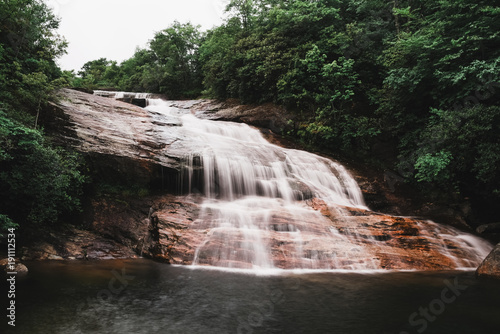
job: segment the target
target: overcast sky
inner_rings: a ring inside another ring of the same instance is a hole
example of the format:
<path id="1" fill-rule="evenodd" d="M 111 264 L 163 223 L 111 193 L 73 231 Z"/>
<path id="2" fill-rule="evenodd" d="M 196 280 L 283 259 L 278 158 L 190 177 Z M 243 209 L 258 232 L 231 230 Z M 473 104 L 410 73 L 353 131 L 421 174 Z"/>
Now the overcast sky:
<path id="1" fill-rule="evenodd" d="M 166 28 L 176 20 L 183 24 L 188 22 L 202 26 L 202 30 L 206 30 L 221 24 L 224 9 L 229 0 L 43 0 L 53 8 L 55 13 L 61 18 L 59 33 L 69 41 L 68 54 L 60 58 L 58 62 L 63 70 L 79 70 L 85 62 L 103 57 L 120 62 L 131 57 L 137 47 L 146 48 L 148 40 L 152 39 L 155 33 Z"/>

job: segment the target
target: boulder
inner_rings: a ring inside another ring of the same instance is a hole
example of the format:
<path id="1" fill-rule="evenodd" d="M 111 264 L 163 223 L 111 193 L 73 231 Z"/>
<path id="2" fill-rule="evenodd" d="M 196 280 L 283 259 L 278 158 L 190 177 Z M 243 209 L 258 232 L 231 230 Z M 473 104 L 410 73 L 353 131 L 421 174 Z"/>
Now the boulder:
<path id="1" fill-rule="evenodd" d="M 479 267 L 476 272 L 476 276 L 480 278 L 485 277 L 491 278 L 500 279 L 500 242 L 486 258 Z"/>
<path id="2" fill-rule="evenodd" d="M 18 274 L 16 275 L 26 275 L 28 272 L 28 268 L 23 264 L 18 261 L 20 260 L 16 258 L 12 268 L 9 265 L 9 259 L 4 259 L 0 260 L 0 268 L 2 268 L 3 272 L 5 273 L 14 272 Z"/>
<path id="3" fill-rule="evenodd" d="M 500 223 L 491 223 L 493 224 L 488 224 L 480 225 L 480 226 L 476 228 L 476 231 L 481 234 L 498 233 L 500 233 Z"/>

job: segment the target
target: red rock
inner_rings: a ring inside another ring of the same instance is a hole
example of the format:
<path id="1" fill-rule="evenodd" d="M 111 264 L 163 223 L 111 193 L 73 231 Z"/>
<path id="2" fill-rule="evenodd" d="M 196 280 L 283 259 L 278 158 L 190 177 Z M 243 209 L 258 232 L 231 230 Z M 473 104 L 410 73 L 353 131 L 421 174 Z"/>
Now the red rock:
<path id="1" fill-rule="evenodd" d="M 498 244 L 481 264 L 477 270 L 475 274 L 479 277 L 486 277 L 500 279 L 500 244 Z"/>

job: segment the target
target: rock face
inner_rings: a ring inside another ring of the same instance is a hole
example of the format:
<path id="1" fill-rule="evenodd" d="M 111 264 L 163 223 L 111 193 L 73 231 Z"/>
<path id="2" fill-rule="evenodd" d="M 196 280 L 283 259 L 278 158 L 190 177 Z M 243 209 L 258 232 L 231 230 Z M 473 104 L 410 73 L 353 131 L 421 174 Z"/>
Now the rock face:
<path id="1" fill-rule="evenodd" d="M 482 245 L 461 243 L 463 235 L 457 231 L 428 221 L 385 215 L 366 210 L 355 209 L 346 207 L 332 208 L 318 198 L 304 200 L 304 208 L 308 207 L 316 211 L 308 216 L 294 216 L 286 211 L 272 211 L 263 242 L 268 245 L 273 266 L 284 269 L 299 268 L 311 268 L 311 263 L 320 268 L 352 269 L 356 268 L 422 270 L 440 270 L 475 266 L 482 261 L 475 248 Z M 203 208 L 201 195 L 182 196 L 163 195 L 136 201 L 129 199 L 127 203 L 103 199 L 94 201 L 95 218 L 93 224 L 93 231 L 119 245 L 126 245 L 125 249 L 131 249 L 138 255 L 173 264 L 191 265 L 197 259 L 196 264 L 203 265 L 217 263 L 217 256 L 224 252 L 239 252 L 243 258 L 249 250 L 245 245 L 245 237 L 236 230 L 232 232 L 213 229 L 206 212 Z M 250 268 L 247 261 L 230 263 L 233 268 Z M 301 239 L 301 256 L 297 256 L 297 236 Z M 334 233 L 333 238 L 324 238 L 327 233 Z"/>
<path id="2" fill-rule="evenodd" d="M 92 166 L 93 171 L 103 179 L 126 184 L 132 183 L 162 187 L 175 187 L 171 182 L 179 168 L 181 157 L 189 153 L 189 148 L 184 145 L 185 139 L 179 128 L 181 124 L 178 118 L 155 114 L 133 105 L 112 99 L 88 94 L 68 89 L 62 89 L 59 94 L 59 101 L 52 105 L 64 125 L 65 131 L 58 130 L 60 143 L 69 144 L 79 151 L 85 153 Z"/>
<path id="3" fill-rule="evenodd" d="M 143 256 L 174 264 L 220 265 L 236 268 L 249 268 L 255 265 L 288 269 L 295 268 L 320 269 L 396 269 L 435 270 L 477 266 L 492 248 L 476 238 L 425 220 L 397 217 L 370 211 L 363 205 L 361 196 L 351 192 L 359 188 L 341 165 L 292 150 L 285 151 L 264 141 L 255 130 L 245 125 L 201 123 L 192 114 L 201 118 L 247 122 L 280 132 L 287 126 L 282 111 L 268 107 L 246 107 L 234 105 L 214 105 L 213 101 L 170 102 L 178 108 L 173 109 L 164 104 L 156 109 L 144 109 L 111 99 L 69 90 L 61 90 L 61 100 L 52 106 L 64 125 L 64 131 L 58 131 L 59 140 L 85 154 L 97 179 L 125 186 L 137 185 L 158 191 L 154 195 L 142 196 L 121 195 L 97 196 L 90 201 L 88 231 L 69 227 L 55 235 L 53 242 L 41 242 L 28 252 L 33 258 L 50 259 L 98 259 Z M 330 185 L 322 190 L 314 185 L 331 178 Z M 340 199 L 349 201 L 352 196 L 357 198 L 352 206 L 335 202 Z M 314 169 L 323 166 L 324 171 Z"/>
<path id="4" fill-rule="evenodd" d="M 500 242 L 500 223 L 490 223 L 492 224 L 487 224 L 481 225 L 476 228 L 476 232 L 478 233 L 485 238 L 486 238 L 494 243 Z"/>
<path id="5" fill-rule="evenodd" d="M 482 263 L 477 270 L 475 274 L 479 277 L 484 277 L 500 279 L 500 245 L 499 243 Z"/>
<path id="6" fill-rule="evenodd" d="M 164 195 L 141 198 L 140 200 L 128 198 L 118 200 L 101 198 L 93 201 L 94 220 L 91 228 L 98 233 L 119 243 L 134 251 L 137 255 L 152 258 L 166 263 L 188 264 L 192 260 L 198 240 L 190 240 L 189 233 L 186 233 L 199 210 L 198 205 L 185 196 Z"/>
<path id="7" fill-rule="evenodd" d="M 91 231 L 78 229 L 73 226 L 69 225 L 60 228 L 56 231 L 53 231 L 40 238 L 28 247 L 22 248 L 22 261 L 33 260 L 99 260 L 116 259 L 135 258 L 139 256 L 129 247 L 125 245 Z"/>
<path id="8" fill-rule="evenodd" d="M 198 118 L 223 121 L 239 122 L 249 124 L 258 127 L 268 129 L 278 134 L 284 134 L 290 127 L 288 120 L 294 118 L 293 114 L 287 112 L 284 108 L 271 104 L 257 105 L 241 105 L 235 100 L 229 100 L 222 102 L 211 100 L 202 100 L 195 103 L 189 102 L 177 101 L 174 105 L 180 108 L 188 108 L 192 110 Z"/>

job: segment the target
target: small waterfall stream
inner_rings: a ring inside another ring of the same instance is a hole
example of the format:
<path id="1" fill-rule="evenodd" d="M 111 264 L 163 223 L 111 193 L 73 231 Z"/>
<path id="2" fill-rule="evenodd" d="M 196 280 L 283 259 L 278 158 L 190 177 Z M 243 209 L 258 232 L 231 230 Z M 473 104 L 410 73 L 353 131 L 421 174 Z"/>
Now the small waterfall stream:
<path id="1" fill-rule="evenodd" d="M 302 151 L 284 149 L 267 142 L 258 131 L 244 124 L 200 120 L 191 115 L 184 115 L 183 124 L 189 135 L 198 140 L 200 149 L 187 157 L 183 180 L 186 178 L 190 192 L 199 191 L 206 197 L 199 221 L 208 231 L 205 242 L 197 249 L 194 264 L 207 264 L 225 267 L 240 266 L 245 263 L 254 268 L 273 268 L 271 245 L 275 232 L 291 240 L 292 248 L 286 256 L 299 267 L 314 268 L 321 267 L 314 254 L 307 256 L 304 252 L 304 241 L 301 230 L 308 230 L 307 222 L 324 219 L 320 214 L 305 205 L 304 201 L 314 196 L 333 206 L 344 206 L 366 209 L 359 187 L 343 166 L 324 158 Z M 328 233 L 322 238 L 329 238 Z"/>
<path id="2" fill-rule="evenodd" d="M 258 130 L 245 124 L 198 119 L 187 110 L 171 107 L 171 102 L 148 98 L 146 109 L 158 120 L 175 118 L 189 140 L 190 154 L 184 156 L 180 183 L 186 194 L 201 198 L 200 212 L 189 228 L 202 236 L 194 252 L 193 265 L 250 269 L 268 269 L 359 270 L 427 268 L 432 269 L 476 268 L 491 249 L 491 245 L 477 237 L 433 222 L 403 217 L 394 217 L 370 211 L 365 204 L 358 184 L 345 168 L 337 162 L 304 151 L 282 148 L 266 141 Z"/>

